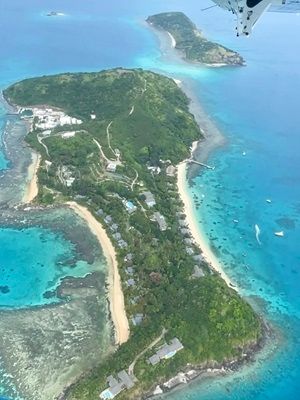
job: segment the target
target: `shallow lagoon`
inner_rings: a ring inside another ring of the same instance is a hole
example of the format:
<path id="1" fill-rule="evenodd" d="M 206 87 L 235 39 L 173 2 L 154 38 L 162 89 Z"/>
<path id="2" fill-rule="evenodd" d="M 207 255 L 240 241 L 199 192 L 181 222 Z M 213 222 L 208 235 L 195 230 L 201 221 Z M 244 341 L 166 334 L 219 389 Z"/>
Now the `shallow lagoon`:
<path id="1" fill-rule="evenodd" d="M 89 265 L 86 261 L 77 259 L 75 245 L 66 239 L 59 233 L 55 233 L 49 229 L 33 227 L 22 229 L 4 228 L 0 229 L 0 271 L 1 275 L 0 296 L 0 308 L 25 308 L 35 306 L 41 306 L 56 303 L 60 301 L 55 294 L 55 290 L 59 285 L 62 279 L 68 276 L 79 277 L 83 277 L 87 274 L 97 270 L 97 266 Z"/>

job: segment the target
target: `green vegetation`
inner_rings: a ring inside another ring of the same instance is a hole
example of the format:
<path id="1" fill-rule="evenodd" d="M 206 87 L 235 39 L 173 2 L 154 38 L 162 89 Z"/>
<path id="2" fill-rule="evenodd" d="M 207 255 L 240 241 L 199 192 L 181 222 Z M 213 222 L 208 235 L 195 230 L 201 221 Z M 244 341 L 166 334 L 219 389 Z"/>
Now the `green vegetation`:
<path id="1" fill-rule="evenodd" d="M 136 356 L 166 329 L 165 339 L 179 338 L 185 347 L 176 356 L 155 366 L 148 365 L 145 360 L 153 351 L 148 352 L 139 359 L 134 369 L 134 374 L 138 380 L 133 389 L 121 393 L 117 398 L 124 399 L 136 398 L 141 392 L 149 390 L 155 384 L 171 376 L 189 363 L 195 365 L 238 359 L 251 346 L 257 344 L 261 337 L 260 321 L 248 304 L 202 261 L 196 262 L 193 257 L 201 251 L 193 244 L 189 245 L 194 254 L 188 254 L 184 240 L 188 235 L 181 233 L 182 205 L 176 189 L 176 178 L 167 174 L 167 167 L 180 161 L 189 155 L 189 147 L 192 141 L 201 138 L 200 130 L 188 109 L 188 99 L 171 79 L 146 71 L 117 69 L 98 73 L 65 74 L 26 80 L 9 87 L 4 94 L 12 102 L 24 107 L 45 104 L 63 109 L 68 115 L 79 118 L 83 121 L 79 131 L 77 125 L 67 128 L 77 133 L 72 137 L 63 138 L 66 127 L 58 125 L 47 137 L 36 127 L 28 136 L 28 143 L 43 156 L 39 173 L 39 201 L 47 204 L 72 198 L 84 205 L 106 226 L 107 231 L 116 247 L 120 273 L 122 278 L 127 314 L 130 320 L 137 313 L 144 314 L 141 325 L 131 325 L 131 335 L 129 341 L 118 348 L 116 352 L 97 368 L 87 373 L 66 395 L 67 399 L 98 400 L 100 391 L 106 387 L 106 377 L 112 373 L 128 368 Z M 168 229 L 162 231 L 154 217 L 155 211 L 164 216 Z M 202 269 L 204 276 L 200 278 L 192 278 L 195 263 Z M 153 194 L 156 204 L 147 206 L 145 190 Z M 131 213 L 124 207 L 124 201 L 131 201 L 137 209 Z M 108 162 L 116 162 L 116 172 L 107 172 Z M 127 247 L 121 247 L 116 232 L 127 243 Z M 134 285 L 127 285 L 128 278 L 134 279 Z M 74 179 L 70 185 L 66 183 L 70 177 Z M 132 254 L 132 260 L 125 259 L 128 254 Z M 133 269 L 129 275 L 128 266 Z M 112 221 L 106 219 L 111 215 Z"/>
<path id="2" fill-rule="evenodd" d="M 167 12 L 148 17 L 147 22 L 151 24 L 154 27 L 168 32 L 173 36 L 176 41 L 176 49 L 180 50 L 188 61 L 198 62 L 211 65 L 219 64 L 232 65 L 243 65 L 244 61 L 239 54 L 221 45 L 210 41 L 203 37 L 203 35 L 186 15 L 180 12 Z"/>

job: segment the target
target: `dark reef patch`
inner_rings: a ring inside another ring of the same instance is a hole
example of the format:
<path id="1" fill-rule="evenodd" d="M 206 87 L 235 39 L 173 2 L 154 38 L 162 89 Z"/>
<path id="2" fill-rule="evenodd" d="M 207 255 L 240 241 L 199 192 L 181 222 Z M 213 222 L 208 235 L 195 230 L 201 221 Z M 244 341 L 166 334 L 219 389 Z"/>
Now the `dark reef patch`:
<path id="1" fill-rule="evenodd" d="M 10 291 L 9 287 L 6 285 L 4 286 L 0 286 L 0 293 L 5 294 L 9 293 Z"/>

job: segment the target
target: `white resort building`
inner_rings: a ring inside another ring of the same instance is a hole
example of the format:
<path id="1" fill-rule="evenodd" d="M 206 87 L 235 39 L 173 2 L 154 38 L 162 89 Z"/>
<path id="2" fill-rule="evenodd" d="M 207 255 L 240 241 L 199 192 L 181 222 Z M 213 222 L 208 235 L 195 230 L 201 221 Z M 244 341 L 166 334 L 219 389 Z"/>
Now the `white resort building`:
<path id="1" fill-rule="evenodd" d="M 45 130 L 52 129 L 58 126 L 71 125 L 77 125 L 82 124 L 82 120 L 67 115 L 62 111 L 50 108 L 42 108 L 34 107 L 30 109 L 33 115 L 32 116 L 34 120 L 36 128 Z"/>

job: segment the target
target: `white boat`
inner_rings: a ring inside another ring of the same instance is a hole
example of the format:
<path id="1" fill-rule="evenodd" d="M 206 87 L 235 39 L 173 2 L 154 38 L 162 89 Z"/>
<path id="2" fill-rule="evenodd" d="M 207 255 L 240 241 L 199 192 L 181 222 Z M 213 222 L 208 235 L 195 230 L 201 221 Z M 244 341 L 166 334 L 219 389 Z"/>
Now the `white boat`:
<path id="1" fill-rule="evenodd" d="M 268 203 L 271 203 L 273 201 L 270 199 L 266 199 L 267 204 Z"/>
<path id="2" fill-rule="evenodd" d="M 284 236 L 284 232 L 282 231 L 278 231 L 280 232 L 274 232 L 275 236 L 282 237 Z"/>

